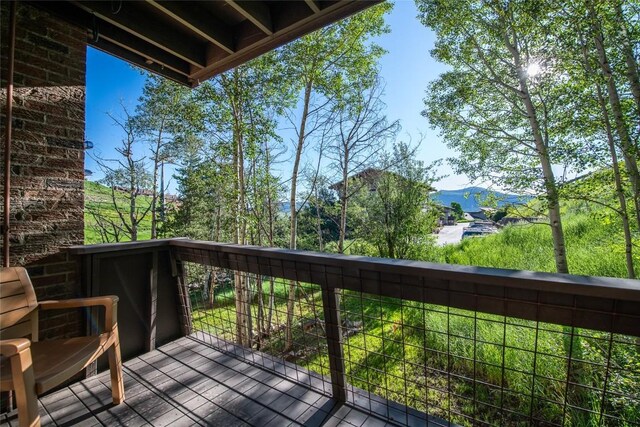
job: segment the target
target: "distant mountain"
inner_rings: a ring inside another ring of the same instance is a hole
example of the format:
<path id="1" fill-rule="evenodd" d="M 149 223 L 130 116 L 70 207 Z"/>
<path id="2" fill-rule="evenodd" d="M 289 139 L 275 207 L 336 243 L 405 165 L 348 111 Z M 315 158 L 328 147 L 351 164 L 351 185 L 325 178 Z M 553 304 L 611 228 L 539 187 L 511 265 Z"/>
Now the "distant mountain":
<path id="1" fill-rule="evenodd" d="M 480 187 L 468 187 L 457 190 L 442 190 L 432 194 L 431 196 L 434 201 L 445 206 L 450 206 L 451 202 L 459 202 L 464 212 L 472 212 L 477 211 L 482 207 L 487 206 L 488 201 L 495 200 L 498 206 L 502 206 L 507 204 L 524 203 L 532 199 L 530 196 L 521 196 L 499 192 Z"/>
<path id="2" fill-rule="evenodd" d="M 286 201 L 283 201 L 279 203 L 279 211 L 287 215 L 291 214 L 290 213 L 290 202 Z M 300 210 L 301 205 L 302 207 L 302 202 L 298 200 L 296 203 L 297 206 L 297 210 Z"/>

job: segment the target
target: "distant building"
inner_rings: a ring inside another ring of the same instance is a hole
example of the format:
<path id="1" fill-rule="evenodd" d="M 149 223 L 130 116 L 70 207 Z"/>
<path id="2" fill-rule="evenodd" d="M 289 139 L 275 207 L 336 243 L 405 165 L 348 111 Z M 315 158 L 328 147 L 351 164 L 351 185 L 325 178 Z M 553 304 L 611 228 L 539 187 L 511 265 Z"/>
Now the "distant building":
<path id="1" fill-rule="evenodd" d="M 477 220 L 487 220 L 487 217 L 485 211 L 481 210 L 480 211 L 468 212 L 465 213 L 472 217 L 472 219 Z"/>
<path id="2" fill-rule="evenodd" d="M 474 219 L 477 220 L 485 220 L 489 219 L 493 216 L 496 211 L 494 208 L 486 207 L 480 207 L 478 211 L 466 212 L 468 214 Z"/>
<path id="3" fill-rule="evenodd" d="M 438 219 L 438 226 L 441 227 L 447 225 L 456 225 L 456 215 L 453 209 L 450 207 L 438 204 L 437 203 L 436 208 L 442 212 Z"/>

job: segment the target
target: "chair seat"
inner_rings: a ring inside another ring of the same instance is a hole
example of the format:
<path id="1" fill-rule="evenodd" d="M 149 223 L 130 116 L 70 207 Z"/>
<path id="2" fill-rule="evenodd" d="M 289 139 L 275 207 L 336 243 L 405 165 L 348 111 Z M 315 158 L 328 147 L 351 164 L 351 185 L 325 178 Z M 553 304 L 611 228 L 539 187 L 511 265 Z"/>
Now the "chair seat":
<path id="1" fill-rule="evenodd" d="M 37 394 L 42 394 L 70 378 L 96 359 L 113 341 L 106 333 L 98 336 L 78 337 L 65 339 L 31 342 L 31 350 Z M 13 388 L 11 369 L 8 359 L 2 358 L 0 369 L 0 383 L 2 389 L 9 389 Z"/>

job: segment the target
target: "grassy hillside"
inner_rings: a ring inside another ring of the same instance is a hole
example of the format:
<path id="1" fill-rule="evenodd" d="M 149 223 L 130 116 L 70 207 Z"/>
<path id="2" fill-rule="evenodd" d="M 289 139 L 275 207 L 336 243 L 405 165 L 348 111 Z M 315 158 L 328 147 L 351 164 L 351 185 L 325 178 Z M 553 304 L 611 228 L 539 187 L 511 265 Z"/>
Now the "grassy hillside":
<path id="1" fill-rule="evenodd" d="M 85 196 L 85 244 L 104 243 L 105 241 L 101 235 L 96 216 L 91 212 L 97 212 L 104 217 L 103 224 L 107 224 L 109 220 L 118 221 L 118 214 L 116 209 L 113 204 L 111 190 L 112 189 L 95 182 L 84 180 Z M 141 240 L 149 239 L 151 231 L 151 215 L 149 213 L 138 227 L 138 239 Z M 116 202 L 121 212 L 127 212 L 127 207 L 129 202 L 124 193 L 116 192 Z M 151 197 L 147 196 L 142 196 L 137 200 L 143 210 L 147 208 L 151 202 Z M 131 240 L 127 236 L 123 236 L 119 241 L 127 241 Z"/>
<path id="2" fill-rule="evenodd" d="M 572 274 L 617 277 L 626 277 L 626 271 L 624 253 L 624 240 L 619 219 L 608 210 L 575 202 L 564 203 L 563 226 L 566 240 L 569 269 Z M 466 239 L 459 244 L 442 247 L 436 254 L 434 261 L 455 264 L 554 272 L 555 268 L 550 227 L 544 224 L 509 225 L 499 233 L 481 238 Z M 636 249 L 636 273 L 640 275 L 640 250 Z M 635 248 L 640 248 L 640 238 L 636 232 Z"/>

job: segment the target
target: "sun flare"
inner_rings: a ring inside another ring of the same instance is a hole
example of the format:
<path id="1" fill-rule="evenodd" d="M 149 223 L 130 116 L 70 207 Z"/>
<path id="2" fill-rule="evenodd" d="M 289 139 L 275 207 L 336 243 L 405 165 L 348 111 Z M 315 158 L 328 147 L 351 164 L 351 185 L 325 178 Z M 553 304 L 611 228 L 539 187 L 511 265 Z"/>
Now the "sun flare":
<path id="1" fill-rule="evenodd" d="M 527 67 L 526 71 L 528 76 L 532 78 L 537 76 L 541 73 L 542 69 L 542 68 L 540 64 L 536 62 L 531 62 Z"/>

